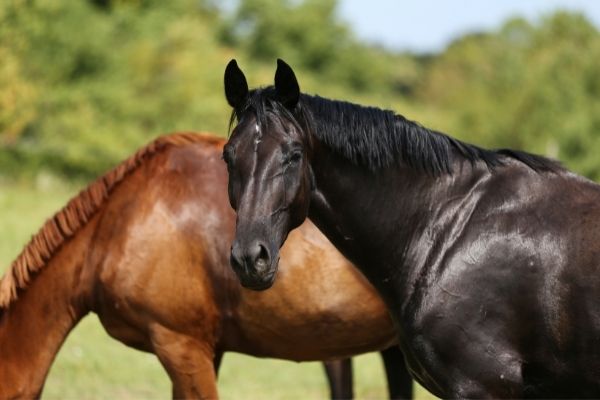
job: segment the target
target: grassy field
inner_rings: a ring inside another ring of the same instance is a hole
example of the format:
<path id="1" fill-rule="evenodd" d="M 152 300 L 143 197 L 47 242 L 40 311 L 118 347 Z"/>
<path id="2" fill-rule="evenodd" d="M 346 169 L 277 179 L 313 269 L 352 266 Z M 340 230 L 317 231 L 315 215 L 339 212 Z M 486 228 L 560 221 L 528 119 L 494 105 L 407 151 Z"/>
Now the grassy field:
<path id="1" fill-rule="evenodd" d="M 79 324 L 68 338 L 50 372 L 43 397 L 47 399 L 154 399 L 170 397 L 170 383 L 155 356 L 131 349 L 112 339 L 106 334 L 95 315 L 90 315 Z M 327 398 L 328 390 L 321 363 L 297 363 L 275 360 L 264 360 L 228 352 L 224 359 L 219 376 L 219 392 L 224 399 L 248 398 L 255 399 L 310 399 Z M 60 208 L 79 188 L 68 186 L 49 177 L 42 177 L 32 185 L 20 185 L 0 183 L 0 266 L 1 273 L 16 256 L 30 237 L 41 226 L 42 222 Z M 355 393 L 357 398 L 381 399 L 386 397 L 386 389 L 382 365 L 378 354 L 369 354 L 354 358 L 355 376 Z M 421 399 L 434 398 L 419 387 L 416 396 Z"/>

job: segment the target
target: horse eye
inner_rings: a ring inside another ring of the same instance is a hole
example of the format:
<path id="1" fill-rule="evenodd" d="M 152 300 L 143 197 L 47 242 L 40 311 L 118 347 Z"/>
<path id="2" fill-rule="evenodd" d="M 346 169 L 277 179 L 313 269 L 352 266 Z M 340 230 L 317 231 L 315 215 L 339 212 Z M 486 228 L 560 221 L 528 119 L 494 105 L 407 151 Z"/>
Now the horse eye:
<path id="1" fill-rule="evenodd" d="M 291 154 L 290 158 L 290 162 L 297 162 L 301 160 L 303 155 L 301 151 L 295 151 Z"/>
<path id="2" fill-rule="evenodd" d="M 227 165 L 230 165 L 232 162 L 233 161 L 231 156 L 231 152 L 227 150 L 226 150 L 222 152 L 222 157 L 221 157 Z"/>
<path id="3" fill-rule="evenodd" d="M 301 150 L 294 150 L 289 154 L 285 156 L 284 161 L 285 164 L 297 163 L 298 162 L 302 159 L 303 154 Z"/>

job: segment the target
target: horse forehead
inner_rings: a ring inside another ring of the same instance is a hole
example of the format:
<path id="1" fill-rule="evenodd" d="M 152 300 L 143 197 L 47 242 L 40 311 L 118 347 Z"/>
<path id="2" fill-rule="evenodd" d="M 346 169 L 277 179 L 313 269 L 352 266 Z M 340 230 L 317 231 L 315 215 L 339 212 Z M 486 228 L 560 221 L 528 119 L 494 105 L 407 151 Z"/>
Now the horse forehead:
<path id="1" fill-rule="evenodd" d="M 244 118 L 235 128 L 226 146 L 230 148 L 236 152 L 240 151 L 245 152 L 249 146 L 251 151 L 256 146 L 256 142 L 260 135 L 260 130 L 257 120 L 251 120 L 249 121 Z"/>
<path id="2" fill-rule="evenodd" d="M 285 144 L 294 140 L 288 135 L 294 130 L 284 124 L 286 123 L 276 118 L 270 118 L 262 124 L 253 114 L 248 119 L 244 118 L 241 128 L 235 136 L 235 147 L 239 148 L 240 152 L 246 154 L 254 153 L 256 155 L 260 155 L 260 159 L 272 158 L 268 155 L 275 156 L 279 155 L 280 151 Z"/>
<path id="3" fill-rule="evenodd" d="M 255 121 L 254 128 L 254 132 L 253 130 L 254 135 L 253 139 L 254 141 L 255 153 L 262 139 L 262 132 L 260 127 L 258 123 L 256 122 Z"/>
<path id="4" fill-rule="evenodd" d="M 272 165 L 273 160 L 278 160 L 281 158 L 282 148 L 282 143 L 276 138 L 269 135 L 266 135 L 255 139 L 255 152 L 257 163 L 265 166 Z"/>
<path id="5" fill-rule="evenodd" d="M 264 169 L 277 164 L 281 154 L 280 147 L 277 142 L 270 137 L 244 131 L 244 135 L 236 137 L 232 143 L 235 155 L 236 163 L 241 173 L 252 175 Z"/>

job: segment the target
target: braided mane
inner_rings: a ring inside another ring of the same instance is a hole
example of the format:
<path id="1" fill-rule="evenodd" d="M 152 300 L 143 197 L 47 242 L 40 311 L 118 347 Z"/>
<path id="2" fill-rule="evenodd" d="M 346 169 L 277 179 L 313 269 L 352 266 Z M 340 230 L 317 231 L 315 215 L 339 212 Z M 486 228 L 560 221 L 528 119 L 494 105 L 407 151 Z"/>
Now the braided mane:
<path id="1" fill-rule="evenodd" d="M 180 146 L 197 142 L 220 144 L 221 139 L 206 134 L 184 133 L 176 133 L 159 137 L 142 148 L 104 175 L 100 177 L 68 202 L 65 206 L 52 217 L 46 221 L 39 231 L 34 235 L 0 280 L 0 312 L 16 299 L 18 289 L 25 289 L 35 273 L 44 268 L 63 243 L 72 237 L 90 220 L 106 201 L 114 189 L 131 173 L 151 157 L 169 147 Z"/>

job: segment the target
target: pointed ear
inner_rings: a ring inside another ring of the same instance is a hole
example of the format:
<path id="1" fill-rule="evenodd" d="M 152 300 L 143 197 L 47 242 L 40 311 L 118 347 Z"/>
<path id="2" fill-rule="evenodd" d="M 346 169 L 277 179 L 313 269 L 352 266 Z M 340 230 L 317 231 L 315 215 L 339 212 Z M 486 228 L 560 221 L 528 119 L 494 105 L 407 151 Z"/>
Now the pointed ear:
<path id="1" fill-rule="evenodd" d="M 295 75 L 291 67 L 281 59 L 277 59 L 277 69 L 275 75 L 275 88 L 279 101 L 288 108 L 294 108 L 298 102 L 300 95 L 300 89 Z"/>
<path id="2" fill-rule="evenodd" d="M 237 109 L 243 105 L 246 100 L 248 93 L 248 85 L 245 76 L 238 66 L 236 60 L 232 59 L 228 64 L 225 71 L 224 80 L 225 92 L 226 98 L 230 106 Z"/>

